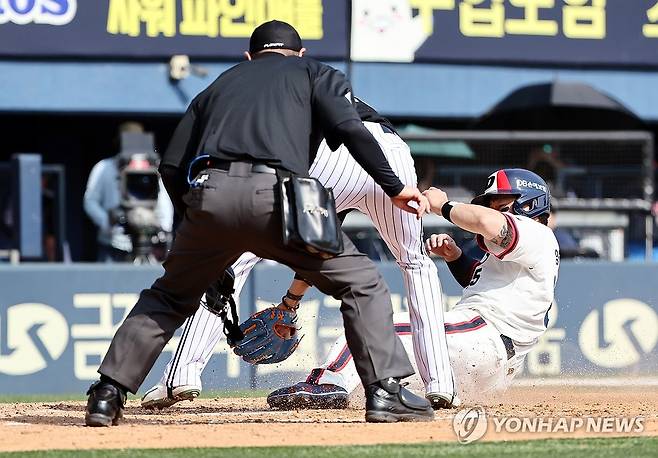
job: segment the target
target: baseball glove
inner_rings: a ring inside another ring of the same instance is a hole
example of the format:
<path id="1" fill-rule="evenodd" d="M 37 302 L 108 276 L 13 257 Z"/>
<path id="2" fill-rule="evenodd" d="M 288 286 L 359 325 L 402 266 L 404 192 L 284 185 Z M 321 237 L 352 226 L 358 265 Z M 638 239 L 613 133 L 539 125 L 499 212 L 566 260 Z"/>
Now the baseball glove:
<path id="1" fill-rule="evenodd" d="M 250 364 L 269 364 L 281 362 L 289 357 L 297 348 L 301 340 L 296 326 L 297 318 L 296 312 L 286 308 L 270 307 L 253 315 L 239 326 L 245 338 L 239 342 L 228 338 L 228 342 L 233 348 L 234 353 Z"/>

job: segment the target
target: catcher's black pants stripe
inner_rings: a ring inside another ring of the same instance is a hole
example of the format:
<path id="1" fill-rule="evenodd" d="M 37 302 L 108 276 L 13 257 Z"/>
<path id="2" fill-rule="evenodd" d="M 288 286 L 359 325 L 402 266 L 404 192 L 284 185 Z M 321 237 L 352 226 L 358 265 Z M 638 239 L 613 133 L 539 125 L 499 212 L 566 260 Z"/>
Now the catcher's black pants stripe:
<path id="1" fill-rule="evenodd" d="M 322 260 L 304 252 L 293 250 L 283 245 L 281 222 L 275 175 L 252 173 L 248 164 L 235 163 L 228 172 L 212 169 L 203 172 L 209 176 L 200 188 L 191 189 L 185 197 L 188 208 L 184 219 L 178 229 L 172 249 L 164 263 L 165 274 L 148 289 L 142 291 L 139 300 L 117 332 L 99 369 L 100 373 L 117 381 L 135 393 L 173 333 L 198 308 L 200 298 L 210 284 L 244 252 L 250 251 L 258 256 L 277 261 L 288 266 L 323 292 L 342 301 L 341 309 L 348 344 L 364 386 L 389 377 L 405 377 L 414 373 L 401 342 L 395 333 L 389 292 L 374 264 L 364 255 L 359 252 L 343 233 L 345 253 L 330 260 Z"/>

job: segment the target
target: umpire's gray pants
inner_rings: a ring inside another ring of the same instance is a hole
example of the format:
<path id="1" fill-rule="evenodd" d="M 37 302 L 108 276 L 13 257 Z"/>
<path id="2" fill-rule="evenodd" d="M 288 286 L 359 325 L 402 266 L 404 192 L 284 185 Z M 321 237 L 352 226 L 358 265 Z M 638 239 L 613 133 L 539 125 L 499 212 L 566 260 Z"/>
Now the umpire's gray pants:
<path id="1" fill-rule="evenodd" d="M 132 392 L 136 392 L 166 344 L 185 319 L 197 310 L 201 296 L 209 285 L 244 252 L 249 251 L 260 257 L 274 260 L 287 265 L 323 292 L 342 301 L 341 309 L 347 342 L 364 386 L 389 377 L 406 377 L 414 372 L 402 345 L 394 330 L 389 292 L 374 264 L 356 249 L 349 239 L 343 234 L 345 249 L 344 254 L 329 260 L 322 260 L 304 252 L 293 250 L 283 245 L 281 222 L 275 174 L 250 173 L 250 164 L 232 164 L 230 172 L 211 169 L 202 173 L 210 175 L 201 188 L 192 189 L 185 197 L 189 207 L 176 235 L 172 249 L 164 263 L 165 274 L 154 282 L 151 288 L 142 291 L 139 300 L 117 332 L 99 369 L 100 373 L 120 383 Z"/>

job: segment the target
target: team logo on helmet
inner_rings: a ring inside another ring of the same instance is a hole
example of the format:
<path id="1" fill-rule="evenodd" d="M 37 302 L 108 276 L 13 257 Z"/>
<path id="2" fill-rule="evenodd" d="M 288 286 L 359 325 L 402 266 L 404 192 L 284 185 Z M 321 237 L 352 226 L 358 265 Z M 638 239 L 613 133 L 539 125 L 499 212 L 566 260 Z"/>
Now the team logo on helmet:
<path id="1" fill-rule="evenodd" d="M 516 181 L 516 188 L 527 188 L 536 189 L 544 192 L 548 192 L 548 189 L 546 185 L 539 183 L 522 179 L 517 178 Z"/>

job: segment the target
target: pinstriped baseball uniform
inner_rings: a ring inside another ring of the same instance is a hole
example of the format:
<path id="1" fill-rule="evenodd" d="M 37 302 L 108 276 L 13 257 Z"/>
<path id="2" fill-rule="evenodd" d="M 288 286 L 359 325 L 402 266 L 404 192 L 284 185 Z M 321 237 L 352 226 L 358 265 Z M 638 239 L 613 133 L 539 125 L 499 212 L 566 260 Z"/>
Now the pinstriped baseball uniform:
<path id="1" fill-rule="evenodd" d="M 417 365 L 427 393 L 439 393 L 452 396 L 455 391 L 443 323 L 442 292 L 435 263 L 426 255 L 422 238 L 422 224 L 416 217 L 395 207 L 385 193 L 357 163 L 343 145 L 334 153 L 323 141 L 309 174 L 317 178 L 327 187 L 333 188 L 338 212 L 348 209 L 356 209 L 369 216 L 396 259 L 402 272 L 407 293 L 413 337 L 413 347 Z M 185 324 L 179 345 L 161 380 L 162 384 L 172 388 L 183 385 L 201 385 L 200 376 L 222 334 L 222 323 L 218 317 L 200 307 L 194 316 L 189 318 Z M 364 121 L 365 125 L 379 143 L 391 166 L 403 184 L 416 187 L 417 179 L 413 161 L 408 146 L 393 131 L 378 123 Z M 236 298 L 240 293 L 250 271 L 260 259 L 249 253 L 244 253 L 234 265 Z"/>

